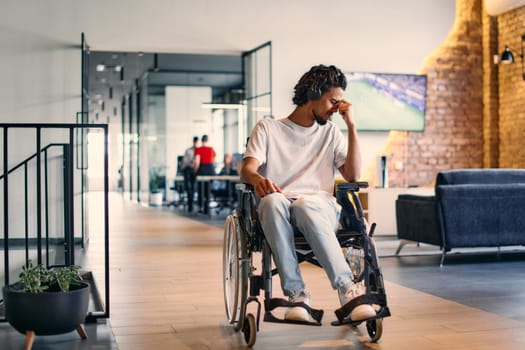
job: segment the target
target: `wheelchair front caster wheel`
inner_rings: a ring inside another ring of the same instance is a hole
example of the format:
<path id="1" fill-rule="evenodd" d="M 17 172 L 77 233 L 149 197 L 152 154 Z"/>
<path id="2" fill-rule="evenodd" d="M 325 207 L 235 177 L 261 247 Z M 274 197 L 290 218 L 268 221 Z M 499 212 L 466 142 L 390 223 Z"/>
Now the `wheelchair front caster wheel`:
<path id="1" fill-rule="evenodd" d="M 245 341 L 248 347 L 251 348 L 255 344 L 256 338 L 256 334 L 257 332 L 255 319 L 254 315 L 250 313 L 246 315 L 246 318 L 243 326 L 243 330 Z"/>
<path id="2" fill-rule="evenodd" d="M 366 328 L 372 342 L 376 342 L 381 338 L 383 329 L 382 323 L 383 325 L 383 319 L 379 318 L 378 319 L 370 320 L 366 322 Z"/>

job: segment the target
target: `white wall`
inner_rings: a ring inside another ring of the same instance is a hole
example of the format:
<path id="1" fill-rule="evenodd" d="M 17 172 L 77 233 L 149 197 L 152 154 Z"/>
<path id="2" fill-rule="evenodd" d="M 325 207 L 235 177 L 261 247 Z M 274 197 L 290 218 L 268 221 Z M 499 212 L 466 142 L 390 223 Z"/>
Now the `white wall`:
<path id="1" fill-rule="evenodd" d="M 190 147 L 194 136 L 201 138 L 204 133 L 210 135 L 209 144 L 213 145 L 215 141 L 211 137 L 212 132 L 211 113 L 210 109 L 203 109 L 201 105 L 203 101 L 211 101 L 211 88 L 207 87 L 190 87 L 170 86 L 165 89 L 166 103 L 166 123 L 167 143 L 169 146 L 166 153 L 168 167 L 167 172 L 167 176 L 172 179 L 176 173 L 176 160 L 178 155 L 183 155 L 186 148 Z"/>
<path id="2" fill-rule="evenodd" d="M 157 0 L 153 3 L 141 0 L 99 0 L 83 1 L 57 0 L 0 0 L 0 42 L 2 49 L 0 60 L 0 121 L 74 121 L 75 114 L 80 108 L 80 36 L 84 31 L 92 50 L 205 53 L 241 53 L 271 39 L 273 50 L 273 113 L 277 118 L 287 116 L 292 107 L 291 99 L 293 86 L 301 74 L 312 65 L 319 63 L 336 64 L 344 70 L 361 70 L 381 72 L 417 72 L 425 57 L 438 46 L 446 36 L 454 21 L 455 0 L 376 0 L 372 1 L 334 0 L 328 3 L 316 0 L 275 0 L 257 1 L 235 0 Z M 381 149 L 386 137 L 362 135 L 361 139 L 364 145 L 365 160 L 375 157 L 375 149 Z M 189 142 L 185 139 L 180 141 L 184 146 Z"/>

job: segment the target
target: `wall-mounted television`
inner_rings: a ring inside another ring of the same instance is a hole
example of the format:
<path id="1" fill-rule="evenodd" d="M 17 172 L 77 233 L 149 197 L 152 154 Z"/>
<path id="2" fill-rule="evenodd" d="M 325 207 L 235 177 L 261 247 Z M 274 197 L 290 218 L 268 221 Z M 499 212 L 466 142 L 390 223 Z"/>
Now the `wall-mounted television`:
<path id="1" fill-rule="evenodd" d="M 344 98 L 353 104 L 353 113 L 358 131 L 388 131 L 392 130 L 415 131 L 423 131 L 425 126 L 427 75 L 357 72 L 345 73 L 348 83 Z M 346 130 L 346 125 L 339 116 L 331 118 L 342 130 Z"/>

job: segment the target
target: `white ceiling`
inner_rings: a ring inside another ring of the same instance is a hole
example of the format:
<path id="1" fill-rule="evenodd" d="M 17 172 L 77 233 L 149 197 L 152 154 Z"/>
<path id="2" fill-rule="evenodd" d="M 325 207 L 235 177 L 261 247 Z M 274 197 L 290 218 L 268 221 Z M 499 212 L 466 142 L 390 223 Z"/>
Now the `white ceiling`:
<path id="1" fill-rule="evenodd" d="M 317 0 L 154 0 L 98 0 L 82 1 L 60 0 L 0 0 L 0 41 L 3 47 L 0 69 L 4 84 L 0 85 L 0 104 L 6 119 L 33 120 L 37 117 L 48 120 L 67 120 L 78 111 L 80 78 L 78 71 L 80 34 L 84 32 L 92 51 L 99 51 L 228 54 L 236 55 L 272 40 L 272 102 L 276 115 L 286 114 L 293 105 L 291 101 L 292 83 L 311 65 L 321 63 L 335 64 L 345 70 L 381 72 L 397 72 L 416 73 L 424 61 L 445 39 L 454 23 L 455 0 L 376 0 L 372 1 L 352 0 L 332 0 L 328 3 Z"/>

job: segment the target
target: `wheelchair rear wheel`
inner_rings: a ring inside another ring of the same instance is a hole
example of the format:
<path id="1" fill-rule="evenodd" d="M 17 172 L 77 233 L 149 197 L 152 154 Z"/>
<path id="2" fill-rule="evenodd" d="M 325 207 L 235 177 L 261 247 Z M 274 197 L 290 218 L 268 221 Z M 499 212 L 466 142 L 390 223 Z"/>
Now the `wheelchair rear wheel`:
<path id="1" fill-rule="evenodd" d="M 246 238 L 239 224 L 237 216 L 233 214 L 226 218 L 224 234 L 223 249 L 223 288 L 226 313 L 228 321 L 233 324 L 235 331 L 242 330 L 245 317 L 248 282 L 248 268 L 246 263 L 247 253 Z"/>

